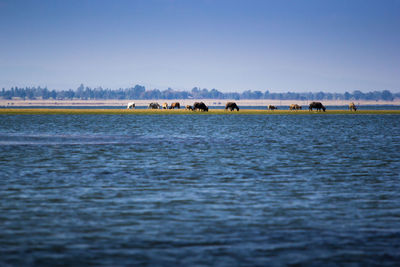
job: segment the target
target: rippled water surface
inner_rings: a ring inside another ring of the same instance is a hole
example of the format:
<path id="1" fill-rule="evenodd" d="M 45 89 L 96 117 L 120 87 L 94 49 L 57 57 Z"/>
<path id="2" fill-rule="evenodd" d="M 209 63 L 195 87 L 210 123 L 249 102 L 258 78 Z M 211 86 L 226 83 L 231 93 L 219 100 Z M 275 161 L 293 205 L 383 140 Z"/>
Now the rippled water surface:
<path id="1" fill-rule="evenodd" d="M 1 115 L 0 120 L 0 265 L 140 265 L 216 265 L 228 266 L 301 264 L 308 265 L 395 265 L 400 262 L 400 116 L 396 115 L 259 115 L 155 115 L 151 116 L 129 115 Z"/>

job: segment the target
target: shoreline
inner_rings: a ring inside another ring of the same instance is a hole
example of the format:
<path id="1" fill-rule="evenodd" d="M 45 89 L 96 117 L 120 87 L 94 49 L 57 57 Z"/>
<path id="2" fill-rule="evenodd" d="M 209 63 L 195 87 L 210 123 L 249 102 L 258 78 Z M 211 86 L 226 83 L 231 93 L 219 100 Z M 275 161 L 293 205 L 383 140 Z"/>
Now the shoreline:
<path id="1" fill-rule="evenodd" d="M 138 100 L 61 100 L 30 100 L 14 99 L 10 100 L 0 99 L 0 107 L 6 107 L 19 106 L 23 107 L 42 106 L 62 107 L 67 106 L 96 106 L 100 107 L 105 106 L 125 106 L 130 102 L 134 102 L 138 106 L 148 106 L 149 103 L 153 102 L 157 102 L 160 104 L 167 102 L 169 105 L 174 102 L 179 102 L 182 106 L 191 105 L 195 102 L 203 102 L 208 106 L 224 106 L 228 102 L 236 102 L 240 106 L 266 106 L 270 105 L 281 106 L 288 106 L 291 104 L 298 104 L 302 106 L 307 106 L 314 101 L 300 100 L 268 100 L 268 99 L 252 100 L 207 99 L 176 99 Z M 400 105 L 400 98 L 393 101 L 371 101 L 359 100 L 361 101 L 353 100 L 335 100 L 317 101 L 326 106 L 347 106 L 350 102 L 354 102 L 358 106 L 392 105 L 396 106 Z"/>
<path id="2" fill-rule="evenodd" d="M 239 111 L 225 111 L 225 109 L 211 109 L 207 112 L 197 111 L 193 111 L 182 109 L 165 110 L 161 109 L 150 110 L 148 109 L 85 109 L 75 108 L 77 109 L 65 108 L 4 108 L 0 110 L 0 115 L 229 115 L 305 115 L 400 115 L 400 110 L 360 110 L 355 112 L 347 110 L 328 110 L 325 112 L 302 110 L 297 111 L 283 110 L 277 110 L 243 109 Z"/>

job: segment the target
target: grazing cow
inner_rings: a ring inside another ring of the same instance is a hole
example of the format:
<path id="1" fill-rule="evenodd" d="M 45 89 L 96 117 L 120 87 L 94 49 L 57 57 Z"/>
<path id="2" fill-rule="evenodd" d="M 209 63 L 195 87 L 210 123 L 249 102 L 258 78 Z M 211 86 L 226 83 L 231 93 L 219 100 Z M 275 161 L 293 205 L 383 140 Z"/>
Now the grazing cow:
<path id="1" fill-rule="evenodd" d="M 160 109 L 160 105 L 157 103 L 152 102 L 152 103 L 149 104 L 148 109 Z"/>
<path id="2" fill-rule="evenodd" d="M 225 110 L 229 110 L 228 109 L 231 111 L 233 111 L 235 108 L 238 112 L 239 110 L 239 108 L 235 102 L 228 102 L 227 104 L 226 102 Z"/>
<path id="3" fill-rule="evenodd" d="M 168 109 L 168 104 L 167 103 L 163 103 L 162 105 L 162 109 Z"/>
<path id="4" fill-rule="evenodd" d="M 300 105 L 296 104 L 291 104 L 289 108 L 291 110 L 301 110 L 302 108 Z"/>
<path id="5" fill-rule="evenodd" d="M 180 109 L 180 103 L 178 102 L 174 102 L 176 103 L 172 103 L 170 107 L 170 109 L 175 109 L 176 108 Z"/>
<path id="6" fill-rule="evenodd" d="M 184 109 L 189 110 L 193 111 L 193 107 L 190 105 L 186 105 L 186 108 Z"/>
<path id="7" fill-rule="evenodd" d="M 355 102 L 351 102 L 349 105 L 349 110 L 352 111 L 357 111 L 357 108 L 355 104 L 353 103 Z"/>
<path id="8" fill-rule="evenodd" d="M 278 109 L 276 106 L 270 105 L 268 107 L 269 110 L 273 110 Z"/>
<path id="9" fill-rule="evenodd" d="M 135 109 L 135 103 L 133 102 L 131 102 L 127 104 L 127 109 Z"/>
<path id="10" fill-rule="evenodd" d="M 193 106 L 194 111 L 195 110 L 206 111 L 208 112 L 208 107 L 202 102 L 195 102 Z"/>
<path id="11" fill-rule="evenodd" d="M 326 109 L 325 106 L 323 106 L 321 102 L 313 102 L 311 103 L 310 103 L 309 107 L 309 111 L 312 111 L 314 107 L 317 111 L 321 111 L 321 109 L 325 112 Z"/>

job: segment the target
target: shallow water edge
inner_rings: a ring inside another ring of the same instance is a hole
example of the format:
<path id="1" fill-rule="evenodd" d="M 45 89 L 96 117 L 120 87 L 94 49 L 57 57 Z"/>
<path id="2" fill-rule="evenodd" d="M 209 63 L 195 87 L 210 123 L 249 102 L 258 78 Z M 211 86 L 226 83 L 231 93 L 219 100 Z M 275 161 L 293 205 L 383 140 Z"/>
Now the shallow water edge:
<path id="1" fill-rule="evenodd" d="M 328 110 L 325 112 L 302 110 L 298 111 L 282 110 L 272 110 L 274 111 L 257 109 L 241 109 L 239 112 L 235 111 L 226 111 L 223 109 L 211 109 L 207 112 L 195 111 L 191 111 L 183 109 L 170 110 L 154 109 L 156 110 L 142 109 L 129 110 L 125 109 L 92 109 L 70 108 L 66 109 L 60 108 L 55 109 L 45 108 L 14 108 L 8 109 L 0 109 L 0 115 L 15 115 L 19 114 L 24 115 L 32 115 L 71 114 L 85 114 L 116 115 L 183 115 L 239 115 L 312 115 L 316 114 L 321 115 L 343 115 L 348 114 L 354 115 L 373 114 L 377 115 L 382 114 L 382 115 L 389 114 L 400 114 L 400 110 L 377 110 L 373 109 L 369 110 L 360 110 L 353 112 L 346 110 Z"/>

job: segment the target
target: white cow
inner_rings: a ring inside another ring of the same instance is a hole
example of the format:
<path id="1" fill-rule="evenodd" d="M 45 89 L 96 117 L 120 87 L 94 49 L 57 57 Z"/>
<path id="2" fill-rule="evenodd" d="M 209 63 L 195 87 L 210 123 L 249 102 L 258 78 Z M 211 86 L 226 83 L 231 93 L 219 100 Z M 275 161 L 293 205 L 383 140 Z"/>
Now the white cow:
<path id="1" fill-rule="evenodd" d="M 129 104 L 128 102 L 127 109 L 135 109 L 135 103 L 134 102 L 130 102 Z"/>

